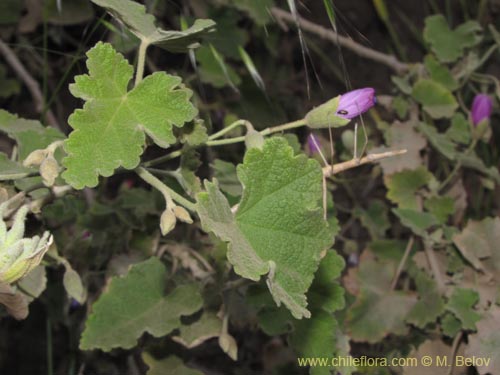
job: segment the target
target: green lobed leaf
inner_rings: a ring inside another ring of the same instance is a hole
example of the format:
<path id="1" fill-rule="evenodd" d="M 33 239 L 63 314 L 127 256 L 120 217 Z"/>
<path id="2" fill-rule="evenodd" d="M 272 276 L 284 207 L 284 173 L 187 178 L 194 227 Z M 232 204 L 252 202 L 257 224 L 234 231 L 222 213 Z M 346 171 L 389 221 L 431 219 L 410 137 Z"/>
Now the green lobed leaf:
<path id="1" fill-rule="evenodd" d="M 462 323 L 462 328 L 466 330 L 476 330 L 476 323 L 481 319 L 481 315 L 474 310 L 473 308 L 479 300 L 479 295 L 475 290 L 460 288 L 455 288 L 446 306 L 446 309 L 454 314 Z"/>
<path id="2" fill-rule="evenodd" d="M 290 337 L 290 345 L 299 353 L 301 357 L 323 357 L 328 358 L 334 355 L 336 347 L 336 333 L 338 326 L 336 319 L 330 314 L 323 310 L 313 311 L 312 319 L 294 321 L 294 330 Z M 328 375 L 331 373 L 328 367 L 315 366 L 310 368 L 310 375 Z"/>
<path id="3" fill-rule="evenodd" d="M 156 45 L 171 52 L 184 52 L 190 49 L 198 47 L 200 38 L 214 30 L 215 24 L 212 20 L 206 19 L 200 19 L 195 21 L 194 25 L 187 29 L 182 31 L 167 31 L 156 27 L 154 16 L 147 13 L 143 4 L 128 0 L 92 0 L 92 2 L 108 10 L 113 16 L 124 24 L 140 39 L 150 44 Z"/>
<path id="4" fill-rule="evenodd" d="M 431 213 L 443 224 L 447 221 L 449 216 L 455 212 L 454 199 L 448 196 L 433 196 L 425 200 L 424 205 L 425 209 Z"/>
<path id="5" fill-rule="evenodd" d="M 470 125 L 468 121 L 462 113 L 457 113 L 452 117 L 451 126 L 447 130 L 445 134 L 451 141 L 463 144 L 469 144 L 471 140 L 471 130 Z"/>
<path id="6" fill-rule="evenodd" d="M 182 325 L 180 328 L 180 334 L 172 339 L 182 344 L 188 348 L 192 348 L 199 345 L 208 339 L 219 336 L 222 330 L 222 321 L 213 312 L 205 311 L 199 320 L 189 325 Z"/>
<path id="7" fill-rule="evenodd" d="M 479 33 L 482 29 L 478 22 L 474 21 L 468 21 L 453 30 L 450 29 L 444 16 L 439 14 L 427 17 L 425 21 L 424 36 L 425 41 L 430 44 L 433 51 L 441 62 L 453 62 L 462 56 L 464 49 L 475 45 L 480 42 L 481 38 Z"/>
<path id="8" fill-rule="evenodd" d="M 424 62 L 426 69 L 429 73 L 432 80 L 440 84 L 451 91 L 455 91 L 458 87 L 458 83 L 453 76 L 448 68 L 440 64 L 433 55 L 427 55 L 424 60 Z"/>
<path id="9" fill-rule="evenodd" d="M 399 208 L 418 210 L 418 202 L 416 192 L 421 188 L 428 184 L 432 177 L 432 174 L 424 167 L 420 167 L 414 170 L 406 170 L 396 173 L 385 179 L 385 183 L 388 189 L 387 198 L 393 202 L 398 204 Z"/>
<path id="10" fill-rule="evenodd" d="M 451 160 L 455 159 L 457 155 L 456 147 L 454 143 L 444 134 L 438 132 L 435 127 L 421 122 L 418 125 L 418 129 L 424 134 L 432 145 L 442 154 L 446 157 Z"/>
<path id="11" fill-rule="evenodd" d="M 180 316 L 189 315 L 200 309 L 202 305 L 202 300 L 196 285 L 185 285 L 179 286 L 166 296 L 164 294 L 166 271 L 165 267 L 155 256 L 145 261 L 134 265 L 125 276 L 112 278 L 108 288 L 93 305 L 93 310 L 87 321 L 80 343 L 81 350 L 99 349 L 106 351 L 119 347 L 127 349 L 137 345 L 137 339 L 146 331 L 156 337 L 164 336 L 181 325 Z"/>
<path id="12" fill-rule="evenodd" d="M 360 220 L 363 226 L 368 229 L 369 232 L 372 239 L 377 239 L 385 237 L 386 231 L 390 228 L 390 224 L 388 214 L 388 209 L 387 204 L 382 201 L 377 199 L 373 199 L 370 203 L 370 205 L 367 210 L 361 209 L 357 209 L 353 212 Z"/>
<path id="13" fill-rule="evenodd" d="M 293 348 L 300 356 L 311 357 L 332 357 L 337 353 L 338 322 L 332 313 L 344 307 L 344 290 L 335 280 L 339 277 L 345 265 L 343 258 L 333 251 L 328 251 L 322 260 L 314 278 L 313 283 L 307 294 L 311 313 L 310 319 L 294 320 L 288 310 L 274 306 L 270 307 L 268 302 L 266 305 L 265 296 L 254 295 L 252 298 L 254 307 L 258 302 L 262 310 L 258 312 L 259 324 L 265 333 L 269 335 L 276 335 L 288 333 L 291 325 L 290 343 Z M 329 368 L 310 368 L 310 374 L 329 374 Z"/>
<path id="14" fill-rule="evenodd" d="M 421 212 L 411 209 L 404 209 L 396 208 L 392 210 L 395 215 L 399 217 L 403 225 L 411 229 L 415 234 L 420 235 L 424 235 L 426 230 L 433 226 L 438 224 L 438 220 L 433 214 L 425 212 Z"/>
<path id="15" fill-rule="evenodd" d="M 18 146 L 18 153 L 20 161 L 24 160 L 31 152 L 37 149 L 43 149 L 53 142 L 59 140 L 64 139 L 64 135 L 56 129 L 48 127 L 44 127 L 39 121 L 20 118 L 16 115 L 0 109 L 0 131 L 5 133 L 11 138 L 15 140 Z"/>
<path id="16" fill-rule="evenodd" d="M 415 282 L 419 295 L 419 299 L 410 311 L 406 319 L 407 322 L 412 324 L 419 328 L 424 329 L 427 324 L 435 322 L 438 317 L 444 312 L 445 308 L 444 302 L 437 288 L 436 282 L 424 272 L 419 270 L 414 270 L 415 276 L 414 275 Z"/>
<path id="17" fill-rule="evenodd" d="M 437 119 L 445 117 L 448 118 L 452 116 L 458 107 L 458 104 L 451 91 L 438 82 L 428 79 L 420 79 L 413 85 L 412 95 L 416 101 L 423 105 L 423 109 L 433 118 Z"/>
<path id="18" fill-rule="evenodd" d="M 0 152 L 0 181 L 21 179 L 28 176 L 33 170 L 25 167 L 18 163 L 9 159 L 6 154 Z"/>
<path id="19" fill-rule="evenodd" d="M 444 335 L 448 336 L 449 337 L 455 337 L 458 332 L 460 331 L 462 326 L 460 320 L 457 319 L 452 313 L 448 312 L 446 312 L 441 319 L 441 327 Z"/>
<path id="20" fill-rule="evenodd" d="M 362 256 L 363 260 L 360 265 L 356 278 L 360 288 L 359 294 L 356 300 L 347 313 L 347 326 L 351 337 L 354 341 L 361 342 L 375 343 L 381 340 L 390 333 L 400 335 L 406 334 L 407 330 L 405 319 L 408 314 L 416 303 L 416 297 L 399 291 L 393 291 L 390 286 L 396 270 L 396 262 L 388 262 L 376 261 L 373 257 Z"/>
<path id="21" fill-rule="evenodd" d="M 75 83 L 70 85 L 70 91 L 74 96 L 86 100 L 83 109 L 77 109 L 69 118 L 68 122 L 74 130 L 65 144 L 65 149 L 68 155 L 62 162 L 67 169 L 62 176 L 69 184 L 78 189 L 96 186 L 98 182 L 98 175 L 111 176 L 115 168 L 122 167 L 129 169 L 135 168 L 139 163 L 145 140 L 144 132 L 150 136 L 157 145 L 165 148 L 176 141 L 172 132 L 173 126 L 180 127 L 195 117 L 197 111 L 189 101 L 192 94 L 190 90 L 178 87 L 181 82 L 180 78 L 160 72 L 148 76 L 130 91 L 126 91 L 134 70 L 121 54 L 117 53 L 110 44 L 100 42 L 87 53 L 89 75 L 75 76 Z"/>
<path id="22" fill-rule="evenodd" d="M 255 148 L 249 150 L 245 156 L 243 165 L 238 166 L 238 176 L 244 188 L 243 195 L 236 215 L 232 214 L 227 200 L 219 190 L 216 183 L 205 182 L 207 192 L 198 194 L 197 210 L 204 228 L 213 232 L 224 241 L 230 242 L 227 256 L 236 273 L 243 277 L 258 281 L 261 275 L 268 273 L 267 284 L 277 305 L 284 303 L 296 318 L 309 317 L 305 293 L 310 286 L 319 263 L 321 251 L 329 247 L 332 242 L 332 237 L 318 207 L 318 202 L 321 198 L 322 182 L 322 169 L 316 161 L 309 159 L 304 155 L 294 156 L 293 151 L 283 138 L 274 137 L 265 141 L 263 150 Z"/>

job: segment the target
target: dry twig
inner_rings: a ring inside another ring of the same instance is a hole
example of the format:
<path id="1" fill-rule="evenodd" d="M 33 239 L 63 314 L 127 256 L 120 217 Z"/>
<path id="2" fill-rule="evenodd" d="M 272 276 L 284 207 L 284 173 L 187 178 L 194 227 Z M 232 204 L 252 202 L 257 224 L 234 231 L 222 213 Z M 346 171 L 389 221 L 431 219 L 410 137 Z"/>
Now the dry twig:
<path id="1" fill-rule="evenodd" d="M 30 92 L 34 102 L 37 113 L 42 113 L 44 106 L 44 99 L 38 83 L 29 73 L 11 48 L 4 42 L 0 38 L 0 52 L 4 57 L 7 62 L 26 86 Z M 56 118 L 52 111 L 49 108 L 46 112 L 47 123 L 60 130 L 60 127 Z"/>
<path id="2" fill-rule="evenodd" d="M 405 148 L 400 150 L 391 151 L 380 153 L 369 154 L 361 159 L 354 159 L 344 162 L 336 164 L 329 166 L 323 167 L 323 174 L 326 178 L 336 174 L 352 168 L 354 168 L 360 165 L 371 163 L 390 157 L 401 155 L 406 153 L 407 151 Z"/>
<path id="3" fill-rule="evenodd" d="M 389 67 L 398 73 L 403 73 L 409 70 L 410 65 L 399 61 L 395 56 L 386 54 L 364 46 L 347 37 L 342 36 L 332 30 L 329 29 L 298 16 L 298 22 L 301 28 L 306 31 L 317 35 L 322 38 L 332 42 L 348 49 L 360 56 L 383 64 Z M 295 24 L 296 20 L 292 14 L 277 7 L 271 8 L 271 13 L 279 24 L 283 24 L 285 22 Z"/>

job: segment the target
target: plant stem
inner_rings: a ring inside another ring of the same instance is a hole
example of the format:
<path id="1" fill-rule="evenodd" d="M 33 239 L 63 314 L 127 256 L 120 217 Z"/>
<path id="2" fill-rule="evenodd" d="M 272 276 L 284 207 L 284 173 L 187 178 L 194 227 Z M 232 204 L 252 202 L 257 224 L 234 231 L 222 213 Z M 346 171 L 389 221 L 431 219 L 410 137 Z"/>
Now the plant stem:
<path id="1" fill-rule="evenodd" d="M 241 142 L 245 140 L 244 136 L 218 140 L 215 139 L 225 134 L 238 126 L 245 125 L 249 122 L 246 120 L 238 120 L 222 130 L 210 136 L 208 142 L 204 145 L 211 146 L 216 146 Z M 301 119 L 293 122 L 288 123 L 265 129 L 259 133 L 263 135 L 267 135 L 278 132 L 299 127 L 306 125 L 305 119 Z M 142 167 L 150 167 L 176 158 L 182 155 L 182 150 L 178 150 L 169 154 L 143 163 Z"/>
<path id="2" fill-rule="evenodd" d="M 462 162 L 459 160 L 455 165 L 453 169 L 447 177 L 440 185 L 438 188 L 438 192 L 440 191 L 447 186 L 450 181 L 451 181 L 462 165 Z M 465 156 L 469 155 L 472 150 L 474 150 L 475 147 L 477 143 L 477 140 L 473 140 L 470 145 L 464 153 L 464 157 Z"/>
<path id="3" fill-rule="evenodd" d="M 143 180 L 161 192 L 164 196 L 168 204 L 172 199 L 190 211 L 195 212 L 196 210 L 194 203 L 186 199 L 177 193 L 166 185 L 160 180 L 149 172 L 143 167 L 139 167 L 134 170 Z"/>
<path id="4" fill-rule="evenodd" d="M 392 291 L 394 290 L 397 284 L 400 275 L 403 270 L 407 260 L 412 248 L 413 248 L 414 238 L 412 235 L 407 245 L 403 256 L 399 264 L 396 272 L 392 281 L 390 289 Z"/>
<path id="5" fill-rule="evenodd" d="M 142 81 L 144 73 L 146 56 L 147 49 L 149 45 L 149 41 L 147 40 L 141 40 L 141 41 L 138 52 L 138 57 L 135 81 L 134 85 L 136 86 Z"/>
<path id="6" fill-rule="evenodd" d="M 241 119 L 234 122 L 220 131 L 213 134 L 207 139 L 210 141 L 219 138 L 225 134 L 238 127 L 239 126 L 246 126 L 248 122 L 247 120 L 241 120 Z"/>
<path id="7" fill-rule="evenodd" d="M 280 125 L 262 130 L 260 133 L 263 136 L 282 131 L 300 127 L 306 125 L 306 119 L 301 119 L 296 121 Z M 240 136 L 242 137 L 237 137 L 220 140 L 207 141 L 206 146 L 214 146 L 230 144 L 241 142 L 245 141 L 245 136 Z"/>

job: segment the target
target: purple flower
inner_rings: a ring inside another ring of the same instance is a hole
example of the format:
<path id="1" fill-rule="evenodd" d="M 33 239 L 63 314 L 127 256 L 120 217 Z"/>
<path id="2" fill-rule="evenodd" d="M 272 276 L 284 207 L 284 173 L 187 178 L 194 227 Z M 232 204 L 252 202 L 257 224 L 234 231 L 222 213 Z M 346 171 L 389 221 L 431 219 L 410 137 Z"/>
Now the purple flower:
<path id="1" fill-rule="evenodd" d="M 320 143 L 318 139 L 314 134 L 310 133 L 307 139 L 309 151 L 310 154 L 312 155 L 316 153 L 320 152 L 319 146 L 320 148 Z"/>
<path id="2" fill-rule="evenodd" d="M 491 114 L 492 110 L 493 102 L 489 96 L 485 94 L 477 94 L 474 98 L 471 111 L 471 115 L 474 126 L 477 126 L 481 121 L 489 118 Z"/>
<path id="3" fill-rule="evenodd" d="M 339 103 L 337 109 L 336 115 L 343 118 L 347 119 L 351 119 L 367 111 L 376 103 L 375 92 L 374 88 L 363 88 L 361 89 L 354 90 L 340 96 Z"/>

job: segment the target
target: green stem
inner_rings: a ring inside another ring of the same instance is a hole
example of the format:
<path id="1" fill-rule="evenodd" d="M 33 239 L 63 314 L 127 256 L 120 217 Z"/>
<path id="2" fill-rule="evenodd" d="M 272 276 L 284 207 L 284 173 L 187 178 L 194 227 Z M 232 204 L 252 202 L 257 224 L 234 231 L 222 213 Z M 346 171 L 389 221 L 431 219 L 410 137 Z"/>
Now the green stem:
<path id="1" fill-rule="evenodd" d="M 155 165 L 163 163 L 181 156 L 182 154 L 182 150 L 178 150 L 163 156 L 143 163 L 142 166 L 148 168 Z"/>
<path id="2" fill-rule="evenodd" d="M 300 127 L 306 125 L 306 119 L 301 119 L 296 121 L 288 123 L 265 129 L 260 132 L 261 135 L 265 136 L 270 134 L 287 130 Z M 241 137 L 228 138 L 228 139 L 208 141 L 206 144 L 208 146 L 216 146 L 236 143 L 245 141 L 245 136 L 239 136 Z"/>
<path id="3" fill-rule="evenodd" d="M 135 81 L 134 85 L 136 86 L 142 81 L 144 73 L 145 67 L 146 54 L 148 46 L 149 46 L 149 41 L 147 40 L 141 40 L 141 41 L 138 52 L 138 57 L 136 73 Z"/>
<path id="4" fill-rule="evenodd" d="M 246 120 L 238 120 L 230 125 L 226 128 L 216 133 L 209 137 L 209 141 L 204 145 L 209 146 L 216 146 L 236 143 L 245 141 L 244 136 L 218 140 L 215 139 L 225 134 L 229 131 L 240 125 L 244 125 L 248 123 Z M 286 130 L 300 127 L 306 125 L 306 119 L 302 119 L 296 121 L 265 129 L 260 132 L 263 136 Z M 182 150 L 178 150 L 169 154 L 143 163 L 142 167 L 150 167 L 176 158 L 182 155 Z"/>
<path id="5" fill-rule="evenodd" d="M 247 120 L 237 120 L 228 126 L 218 132 L 215 133 L 211 135 L 208 139 L 210 141 L 219 138 L 234 129 L 240 126 L 246 126 L 248 122 Z"/>
<path id="6" fill-rule="evenodd" d="M 186 199 L 177 193 L 166 185 L 160 180 L 153 175 L 144 168 L 143 167 L 139 167 L 134 170 L 143 180 L 161 192 L 164 196 L 168 204 L 172 199 L 192 212 L 196 212 L 195 204 L 192 202 Z"/>
<path id="7" fill-rule="evenodd" d="M 458 161 L 455 165 L 453 169 L 448 176 L 440 185 L 438 189 L 438 191 L 440 191 L 451 181 L 462 165 L 462 161 Z M 472 141 L 470 145 L 464 153 L 466 157 L 475 147 L 477 143 L 476 139 Z"/>

